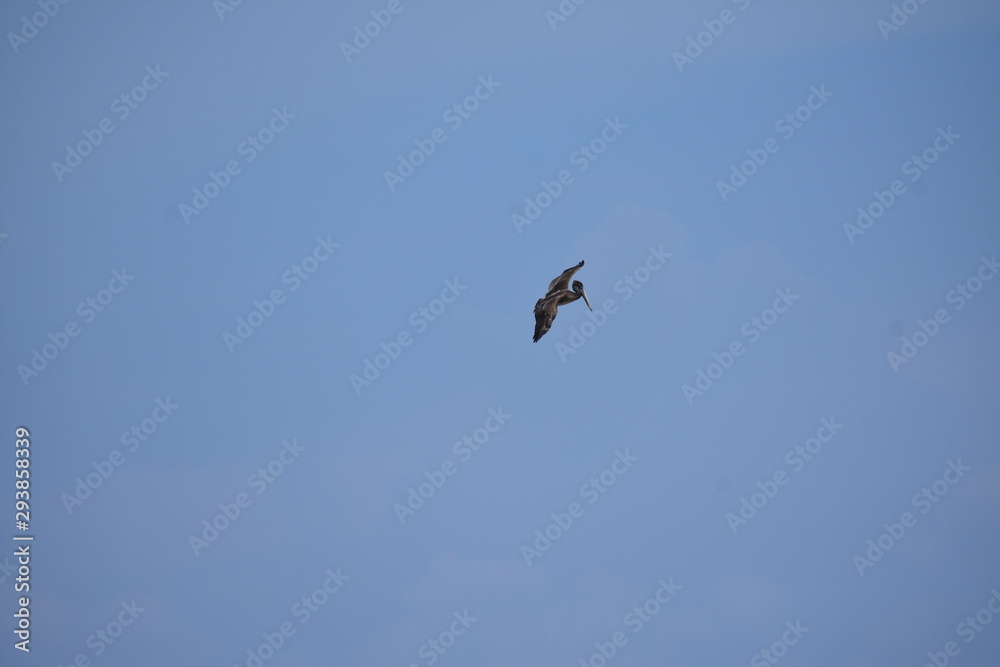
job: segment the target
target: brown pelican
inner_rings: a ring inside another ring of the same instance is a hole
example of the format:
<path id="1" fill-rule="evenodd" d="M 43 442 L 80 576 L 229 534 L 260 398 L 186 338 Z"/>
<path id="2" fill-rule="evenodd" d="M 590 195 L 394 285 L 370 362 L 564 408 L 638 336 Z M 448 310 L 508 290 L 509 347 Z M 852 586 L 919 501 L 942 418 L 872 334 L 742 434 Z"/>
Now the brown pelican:
<path id="1" fill-rule="evenodd" d="M 550 328 L 557 314 L 557 307 L 575 301 L 582 297 L 589 309 L 593 311 L 581 281 L 572 281 L 572 290 L 569 289 L 571 277 L 584 265 L 584 260 L 580 263 L 566 270 L 551 282 L 545 296 L 537 301 L 534 310 L 536 321 L 533 342 L 537 342 Z"/>

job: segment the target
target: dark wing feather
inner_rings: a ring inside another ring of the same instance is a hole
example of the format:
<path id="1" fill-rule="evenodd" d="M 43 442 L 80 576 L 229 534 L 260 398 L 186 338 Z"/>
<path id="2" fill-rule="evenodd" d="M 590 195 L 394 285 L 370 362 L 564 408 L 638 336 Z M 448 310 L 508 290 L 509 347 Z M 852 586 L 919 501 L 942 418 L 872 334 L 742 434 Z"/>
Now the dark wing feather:
<path id="1" fill-rule="evenodd" d="M 547 291 L 546 296 L 550 295 L 554 292 L 556 292 L 569 289 L 571 278 L 578 270 L 584 266 L 584 261 L 581 261 L 579 264 L 566 270 L 551 282 Z"/>
<path id="2" fill-rule="evenodd" d="M 556 316 L 558 304 L 556 299 L 543 298 L 538 300 L 534 309 L 534 313 L 536 321 L 534 333 L 533 342 L 537 342 L 550 328 Z"/>

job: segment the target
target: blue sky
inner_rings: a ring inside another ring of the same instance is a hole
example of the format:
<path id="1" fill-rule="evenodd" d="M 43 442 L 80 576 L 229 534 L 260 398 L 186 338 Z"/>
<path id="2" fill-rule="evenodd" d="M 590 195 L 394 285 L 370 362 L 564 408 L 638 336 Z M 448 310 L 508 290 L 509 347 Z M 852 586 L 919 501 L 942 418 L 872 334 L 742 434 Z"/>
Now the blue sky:
<path id="1" fill-rule="evenodd" d="M 240 3 L 240 5 L 13 2 L 0 11 L 4 31 L 0 237 L 4 433 L 31 430 L 31 654 L 15 650 L 11 631 L 0 651 L 4 665 L 586 665 L 921 665 L 942 654 L 956 665 L 992 665 L 1000 651 L 997 427 L 1000 234 L 996 228 L 998 8 L 994 2 L 904 3 L 910 14 L 880 2 L 586 2 L 558 22 L 559 3 Z M 553 277 L 579 260 L 594 312 L 567 304 L 544 339 L 532 345 L 532 307 Z M 13 540 L 0 558 L 4 615 L 15 612 Z M 385 25 L 348 59 L 343 46 L 380 17 Z M 13 514 L 14 456 L 3 493 Z M 420 147 L 412 170 L 385 177 Z M 878 218 L 856 230 L 859 206 Z"/>

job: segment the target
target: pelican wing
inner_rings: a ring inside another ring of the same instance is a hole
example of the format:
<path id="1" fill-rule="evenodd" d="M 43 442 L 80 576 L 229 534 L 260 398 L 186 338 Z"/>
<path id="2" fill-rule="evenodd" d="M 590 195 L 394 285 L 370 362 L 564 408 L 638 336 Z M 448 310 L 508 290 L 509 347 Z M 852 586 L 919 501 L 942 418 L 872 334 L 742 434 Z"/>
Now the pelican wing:
<path id="1" fill-rule="evenodd" d="M 533 342 L 537 342 L 550 328 L 557 314 L 558 302 L 558 298 L 542 298 L 537 301 L 534 309 L 534 313 L 536 321 L 534 332 Z"/>
<path id="2" fill-rule="evenodd" d="M 573 267 L 567 269 L 550 283 L 546 295 L 547 296 L 560 291 L 569 289 L 572 277 L 578 270 L 584 266 L 584 261 L 582 261 Z"/>

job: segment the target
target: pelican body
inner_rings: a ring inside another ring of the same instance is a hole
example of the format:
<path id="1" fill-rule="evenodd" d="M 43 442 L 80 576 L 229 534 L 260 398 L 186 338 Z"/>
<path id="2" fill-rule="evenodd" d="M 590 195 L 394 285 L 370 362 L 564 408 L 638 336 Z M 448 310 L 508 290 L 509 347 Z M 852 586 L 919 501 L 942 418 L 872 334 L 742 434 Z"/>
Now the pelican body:
<path id="1" fill-rule="evenodd" d="M 545 296 L 537 300 L 534 310 L 536 322 L 534 333 L 533 342 L 537 342 L 550 328 L 557 314 L 558 307 L 575 301 L 582 298 L 589 309 L 593 310 L 590 304 L 582 283 L 578 280 L 572 282 L 572 289 L 570 289 L 570 282 L 574 274 L 585 265 L 583 260 L 580 263 L 566 270 L 551 282 Z"/>

